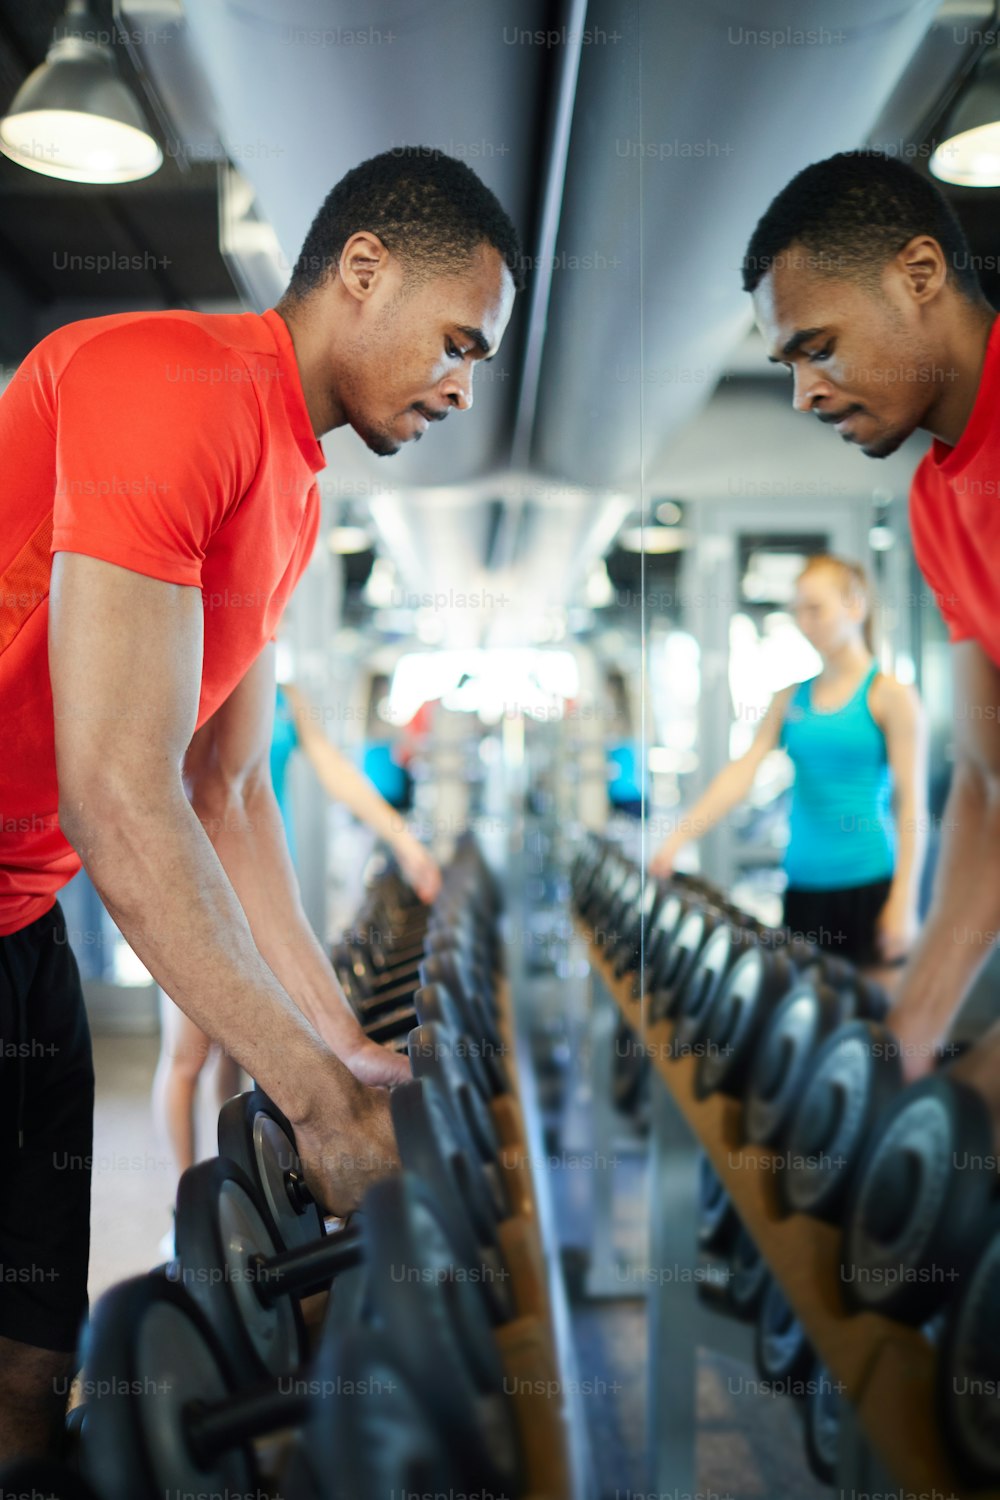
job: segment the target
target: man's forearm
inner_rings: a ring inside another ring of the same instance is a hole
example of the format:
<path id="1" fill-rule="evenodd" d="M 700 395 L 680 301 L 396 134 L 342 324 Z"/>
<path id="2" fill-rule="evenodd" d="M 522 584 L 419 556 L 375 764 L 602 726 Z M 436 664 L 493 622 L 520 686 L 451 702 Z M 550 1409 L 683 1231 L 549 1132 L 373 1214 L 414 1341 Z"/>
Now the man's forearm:
<path id="1" fill-rule="evenodd" d="M 1000 922 L 1000 788 L 972 767 L 958 767 L 942 820 L 943 833 L 930 910 L 898 990 L 894 1009 L 919 1018 L 929 1040 L 946 1036 L 950 1023 L 993 945 Z"/>
<path id="2" fill-rule="evenodd" d="M 245 914 L 220 862 L 178 784 L 177 789 L 147 789 L 145 806 L 96 799 L 64 825 L 106 906 L 132 948 L 175 1003 L 255 1077 L 295 1124 L 309 1120 L 321 1109 L 328 1118 L 347 1121 L 366 1093 L 290 1000 L 256 946 Z"/>
<path id="3" fill-rule="evenodd" d="M 334 972 L 303 911 L 278 807 L 269 785 L 255 784 L 243 795 L 219 782 L 207 781 L 191 788 L 192 805 L 211 841 L 243 908 L 257 949 L 282 986 L 320 1034 L 341 1058 L 348 1058 L 366 1038 L 349 1005 Z"/>

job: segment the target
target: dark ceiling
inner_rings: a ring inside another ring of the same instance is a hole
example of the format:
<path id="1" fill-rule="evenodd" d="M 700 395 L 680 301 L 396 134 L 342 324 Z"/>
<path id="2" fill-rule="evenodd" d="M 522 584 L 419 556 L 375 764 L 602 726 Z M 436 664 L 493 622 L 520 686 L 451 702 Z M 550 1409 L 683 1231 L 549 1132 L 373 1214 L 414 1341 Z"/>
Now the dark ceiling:
<path id="1" fill-rule="evenodd" d="M 193 306 L 234 296 L 234 286 L 218 248 L 218 199 L 215 163 L 185 160 L 173 149 L 147 100 L 146 113 L 166 155 L 161 169 L 143 182 L 102 188 L 61 182 L 21 168 L 0 154 L 0 366 L 16 364 L 35 340 L 34 316 L 58 302 L 140 306 Z M 54 29 L 64 11 L 64 0 L 0 0 L 0 114 L 5 110 L 24 77 L 44 59 Z M 969 236 L 987 296 L 1000 307 L 1000 190 L 946 189 Z M 115 48 L 121 72 L 140 98 L 144 98 L 142 79 L 124 44 Z M 103 28 L 112 31 L 111 0 L 94 0 L 90 8 Z M 911 164 L 926 172 L 926 157 L 916 154 Z M 77 305 L 70 316 L 82 315 Z"/>
<path id="2" fill-rule="evenodd" d="M 146 114 L 165 154 L 163 166 L 148 179 L 135 183 L 103 187 L 62 182 L 15 165 L 0 153 L 0 365 L 17 364 L 35 340 L 30 320 L 13 314 L 28 307 L 37 313 L 59 301 L 182 307 L 235 296 L 233 285 L 219 250 L 216 168 L 212 162 L 181 160 L 171 151 L 147 103 Z M 0 113 L 6 109 L 25 76 L 44 60 L 54 29 L 66 9 L 61 0 L 0 0 Z M 142 100 L 142 84 L 124 46 L 115 47 L 120 71 Z M 90 7 L 101 25 L 111 31 L 111 5 L 99 0 Z"/>

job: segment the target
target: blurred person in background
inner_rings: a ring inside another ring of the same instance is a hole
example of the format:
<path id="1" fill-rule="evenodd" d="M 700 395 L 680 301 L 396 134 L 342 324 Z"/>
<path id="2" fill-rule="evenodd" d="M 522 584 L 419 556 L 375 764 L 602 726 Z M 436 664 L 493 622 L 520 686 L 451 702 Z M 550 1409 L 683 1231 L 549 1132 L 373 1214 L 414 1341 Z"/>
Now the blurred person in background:
<path id="1" fill-rule="evenodd" d="M 918 932 L 918 900 L 927 826 L 926 783 L 926 731 L 922 707 L 915 689 L 880 671 L 872 651 L 870 587 L 861 565 L 826 553 L 810 557 L 797 581 L 793 611 L 798 628 L 820 656 L 823 666 L 815 677 L 783 689 L 774 696 L 746 753 L 725 767 L 652 856 L 649 872 L 663 878 L 672 872 L 680 849 L 699 838 L 747 798 L 763 758 L 777 748 L 785 749 L 795 768 L 785 869 L 784 925 L 833 953 L 865 966 L 902 964 Z"/>

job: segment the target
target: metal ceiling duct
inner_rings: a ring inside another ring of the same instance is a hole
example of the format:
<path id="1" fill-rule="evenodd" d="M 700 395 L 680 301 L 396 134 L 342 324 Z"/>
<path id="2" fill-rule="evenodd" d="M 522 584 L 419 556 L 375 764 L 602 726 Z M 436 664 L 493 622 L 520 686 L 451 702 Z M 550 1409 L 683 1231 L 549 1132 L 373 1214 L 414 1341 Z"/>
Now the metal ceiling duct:
<path id="1" fill-rule="evenodd" d="M 749 304 L 739 285 L 739 261 L 752 227 L 772 195 L 806 162 L 861 143 L 939 9 L 937 0 L 842 0 L 837 7 L 782 0 L 590 0 L 579 64 L 550 284 L 527 470 L 510 477 L 511 441 L 525 346 L 523 297 L 498 360 L 477 374 L 476 409 L 389 461 L 374 458 L 350 431 L 329 436 L 327 492 L 370 501 L 384 542 L 408 590 L 468 589 L 484 575 L 499 499 L 513 510 L 491 555 L 520 598 L 544 607 L 563 601 L 640 485 L 669 488 L 669 443 L 705 402 L 749 322 Z M 436 145 L 468 160 L 512 213 L 531 256 L 541 247 L 526 237 L 552 224 L 558 183 L 544 176 L 556 88 L 572 71 L 560 66 L 561 24 L 580 10 L 526 0 L 388 0 L 284 0 L 278 18 L 271 0 L 201 0 L 187 5 L 185 37 L 205 79 L 219 136 L 238 170 L 249 180 L 290 265 L 319 202 L 344 171 L 370 155 L 403 142 Z M 170 56 L 164 47 L 148 49 L 151 74 Z"/>
<path id="2" fill-rule="evenodd" d="M 268 0 L 215 0 L 187 6 L 187 27 L 218 109 L 219 133 L 237 169 L 250 180 L 283 248 L 287 276 L 316 210 L 334 183 L 360 161 L 400 144 L 436 146 L 467 161 L 497 195 L 522 233 L 530 232 L 535 212 L 537 145 L 549 58 L 545 48 L 509 44 L 505 39 L 539 26 L 538 0 L 504 0 L 504 4 L 469 5 L 466 0 L 385 0 L 376 6 L 349 0 L 284 0 L 279 8 Z M 506 463 L 516 389 L 521 332 L 517 312 L 497 361 L 477 373 L 475 410 L 390 460 L 391 476 L 352 434 L 336 434 L 328 445 L 332 463 L 392 485 L 460 483 Z"/>
<path id="3" fill-rule="evenodd" d="M 846 0 L 834 7 L 789 0 L 636 0 L 633 27 L 623 27 L 621 0 L 591 0 L 587 23 L 594 32 L 627 31 L 624 43 L 587 47 L 582 59 L 559 247 L 567 265 L 600 254 L 611 268 L 559 277 L 552 293 L 533 454 L 534 465 L 544 472 L 593 483 L 667 482 L 662 458 L 672 437 L 708 398 L 749 318 L 748 299 L 740 288 L 739 266 L 750 232 L 773 195 L 806 163 L 860 144 L 933 19 L 939 0 Z"/>

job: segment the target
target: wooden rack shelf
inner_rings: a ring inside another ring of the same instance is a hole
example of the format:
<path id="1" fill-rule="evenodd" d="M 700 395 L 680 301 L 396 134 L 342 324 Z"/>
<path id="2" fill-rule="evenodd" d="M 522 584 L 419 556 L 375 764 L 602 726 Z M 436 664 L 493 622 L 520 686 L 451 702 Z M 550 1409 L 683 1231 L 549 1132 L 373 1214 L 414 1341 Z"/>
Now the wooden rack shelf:
<path id="1" fill-rule="evenodd" d="M 717 1095 L 699 1101 L 694 1092 L 695 1056 L 673 1059 L 670 1054 L 671 1022 L 645 1025 L 633 974 L 619 980 L 585 929 L 591 963 L 628 1023 L 634 1029 L 692 1131 L 712 1163 L 741 1218 L 809 1336 L 817 1354 L 853 1405 L 869 1442 L 905 1492 L 951 1500 L 974 1495 L 980 1500 L 1000 1500 L 999 1492 L 971 1489 L 960 1477 L 940 1429 L 935 1394 L 935 1350 L 921 1331 L 873 1313 L 849 1314 L 841 1296 L 840 1233 L 836 1227 L 803 1215 L 783 1216 L 777 1194 L 778 1159 L 772 1151 L 743 1143 L 740 1125 L 742 1109 L 738 1101 Z"/>

